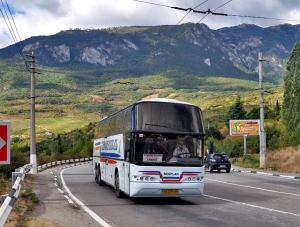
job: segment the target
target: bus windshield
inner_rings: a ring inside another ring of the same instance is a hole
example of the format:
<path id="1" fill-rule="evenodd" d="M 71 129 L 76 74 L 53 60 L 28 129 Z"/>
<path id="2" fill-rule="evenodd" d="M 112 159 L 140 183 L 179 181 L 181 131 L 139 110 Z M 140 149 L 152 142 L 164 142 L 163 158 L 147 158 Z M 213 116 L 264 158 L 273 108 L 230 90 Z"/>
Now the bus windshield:
<path id="1" fill-rule="evenodd" d="M 203 165 L 202 160 L 202 154 L 201 150 L 202 144 L 202 139 L 195 136 L 182 135 L 162 134 L 140 133 L 136 137 L 133 162 L 136 164 L 151 165 L 174 165 L 195 166 L 199 166 Z"/>
<path id="2" fill-rule="evenodd" d="M 192 105 L 188 105 L 168 103 L 161 103 L 157 102 L 153 103 L 149 102 L 145 102 L 137 104 L 136 109 L 136 130 L 151 131 L 161 132 L 186 133 L 186 132 L 193 133 L 204 134 L 204 131 L 202 123 L 202 118 L 201 113 L 198 108 Z"/>

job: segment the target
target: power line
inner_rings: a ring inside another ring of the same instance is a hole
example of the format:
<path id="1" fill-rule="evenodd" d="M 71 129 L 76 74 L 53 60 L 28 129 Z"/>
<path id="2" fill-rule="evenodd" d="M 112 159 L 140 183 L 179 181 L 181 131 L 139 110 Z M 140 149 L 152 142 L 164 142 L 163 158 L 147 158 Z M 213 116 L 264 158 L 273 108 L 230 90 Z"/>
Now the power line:
<path id="1" fill-rule="evenodd" d="M 2 6 L 3 7 L 3 11 L 0 8 L 1 13 L 5 21 L 11 35 L 14 41 L 20 55 L 20 56 L 23 60 L 28 71 L 30 72 L 30 68 L 28 67 L 27 62 L 23 53 L 22 49 L 24 49 L 24 45 L 21 38 L 17 28 L 16 24 L 14 20 L 10 9 L 8 4 L 6 0 L 5 0 L 7 9 L 8 9 L 9 13 L 14 25 L 14 27 L 11 22 L 4 4 L 3 1 L 4 0 L 1 0 Z M 14 28 L 15 26 L 16 33 L 17 33 L 20 41 L 18 43 L 18 39 L 16 34 L 15 34 Z M 47 80 L 54 88 L 54 84 L 50 81 L 47 78 Z M 40 79 L 36 76 L 37 81 L 41 83 L 42 83 Z M 38 67 L 34 67 L 39 71 L 40 71 Z M 36 72 L 34 73 L 41 74 L 41 72 L 40 72 Z M 61 95 L 63 95 L 62 92 L 58 91 Z M 7 50 L 12 56 L 13 54 Z M 21 48 L 20 44 L 21 42 L 22 46 Z M 3 12 L 4 10 L 5 14 L 4 16 L 4 13 Z M 6 18 L 5 16 L 6 15 Z"/>
<path id="2" fill-rule="evenodd" d="M 201 5 L 208 1 L 209 0 L 207 0 L 203 2 L 198 5 L 192 9 L 189 8 L 189 12 L 176 24 L 179 25 L 182 20 L 192 11 Z"/>
<path id="3" fill-rule="evenodd" d="M 149 2 L 137 0 L 132 0 L 135 1 L 141 2 L 145 3 L 150 4 L 167 7 L 178 10 L 188 11 L 188 13 L 192 12 L 197 13 L 206 14 L 201 20 L 196 23 L 200 23 L 204 18 L 210 14 L 214 15 L 223 16 L 242 17 L 244 17 L 258 19 L 277 20 L 295 22 L 300 22 L 300 20 L 296 20 L 280 18 L 265 17 L 261 16 L 244 15 L 228 14 L 224 13 L 220 13 L 214 12 L 216 10 L 232 1 L 232 0 L 229 1 L 225 3 L 213 10 L 208 9 L 208 10 L 205 11 L 195 10 L 195 8 L 183 8 L 174 6 L 170 6 L 159 4 L 157 4 Z"/>
<path id="4" fill-rule="evenodd" d="M 22 48 L 21 48 L 16 35 L 13 27 L 9 17 L 5 6 L 3 2 L 3 0 L 1 0 L 3 10 L 2 12 L 1 7 L 0 9 L 2 16 L 8 28 L 14 42 L 16 46 L 20 56 L 22 60 L 25 64 L 25 66 L 30 73 L 30 68 L 28 67 L 26 62 L 25 59 L 26 59 L 23 53 Z M 15 26 L 15 28 L 19 36 L 20 40 L 21 40 L 20 36 L 13 18 L 12 14 L 8 5 L 7 2 L 6 3 L 10 16 L 12 19 Z M 3 11 L 6 13 L 4 15 Z M 13 55 L 12 52 L 11 54 Z"/>
<path id="5" fill-rule="evenodd" d="M 210 14 L 215 15 L 222 15 L 219 13 L 212 12 L 218 9 L 232 1 L 233 0 L 229 0 L 229 1 L 221 5 L 212 11 L 209 9 L 204 13 L 208 13 L 203 17 L 202 18 L 200 21 L 197 22 L 199 23 L 207 16 Z M 194 11 L 193 12 L 198 13 L 202 13 L 204 12 L 198 11 Z"/>
<path id="6" fill-rule="evenodd" d="M 300 22 L 299 20 L 286 19 L 274 18 L 263 17 L 257 16 L 249 16 L 243 15 L 245 16 L 241 15 L 233 15 L 227 14 L 223 16 L 230 16 L 241 17 L 245 17 L 258 19 L 262 19 L 275 20 L 289 21 L 294 22 Z"/>
<path id="7" fill-rule="evenodd" d="M 23 42 L 19 34 L 17 27 L 13 18 L 12 15 L 10 8 L 6 0 L 5 0 L 7 7 L 9 11 L 14 24 L 16 30 L 19 37 L 20 41 L 22 45 L 23 50 L 24 48 Z"/>

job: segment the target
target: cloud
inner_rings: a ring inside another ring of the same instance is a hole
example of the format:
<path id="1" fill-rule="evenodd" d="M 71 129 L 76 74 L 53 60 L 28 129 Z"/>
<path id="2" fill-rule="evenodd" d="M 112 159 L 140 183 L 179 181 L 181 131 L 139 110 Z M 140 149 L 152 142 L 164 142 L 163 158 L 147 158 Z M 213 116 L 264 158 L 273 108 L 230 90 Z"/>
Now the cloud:
<path id="1" fill-rule="evenodd" d="M 193 8 L 200 5 L 197 9 L 203 11 L 216 9 L 215 12 L 226 13 L 232 15 L 250 16 L 286 19 L 291 19 L 300 21 L 300 7 L 299 0 L 233 0 L 229 2 L 226 0 L 190 0 L 186 1 L 178 0 L 147 0 L 149 3 L 130 0 L 55 0 L 48 1 L 42 0 L 7 0 L 13 14 L 14 20 L 22 40 L 26 39 L 33 36 L 44 35 L 51 35 L 63 30 L 67 30 L 71 28 L 104 28 L 111 27 L 143 25 L 147 26 L 166 25 L 176 25 L 183 19 L 180 24 L 190 22 L 197 23 L 200 21 L 206 24 L 212 29 L 217 29 L 223 27 L 235 26 L 244 23 L 255 24 L 262 27 L 266 27 L 285 23 L 298 24 L 298 22 L 275 20 L 259 19 L 244 17 L 231 17 L 208 15 L 202 20 L 205 15 L 179 10 L 173 9 L 167 6 L 173 6 L 185 8 Z M 0 18 L 0 49 L 15 42 L 11 37 L 7 26 L 2 16 Z"/>

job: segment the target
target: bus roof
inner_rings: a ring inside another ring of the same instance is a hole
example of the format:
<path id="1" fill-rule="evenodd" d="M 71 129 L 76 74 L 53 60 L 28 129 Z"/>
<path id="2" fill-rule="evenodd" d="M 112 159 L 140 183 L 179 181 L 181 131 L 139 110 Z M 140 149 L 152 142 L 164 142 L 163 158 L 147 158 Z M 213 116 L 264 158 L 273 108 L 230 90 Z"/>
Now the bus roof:
<path id="1" fill-rule="evenodd" d="M 172 103 L 184 104 L 191 105 L 195 106 L 196 105 L 186 102 L 179 101 L 175 99 L 163 98 L 153 98 L 151 99 L 147 99 L 141 100 L 135 103 L 148 102 L 157 102 Z"/>
<path id="2" fill-rule="evenodd" d="M 104 120 L 109 117 L 114 115 L 124 110 L 130 106 L 133 106 L 139 103 L 150 102 L 156 102 L 171 103 L 184 104 L 186 105 L 197 106 L 191 103 L 179 101 L 175 99 L 163 98 L 152 98 L 150 99 L 146 99 L 138 101 L 117 112 L 109 116 L 107 116 L 101 119 L 100 121 Z"/>

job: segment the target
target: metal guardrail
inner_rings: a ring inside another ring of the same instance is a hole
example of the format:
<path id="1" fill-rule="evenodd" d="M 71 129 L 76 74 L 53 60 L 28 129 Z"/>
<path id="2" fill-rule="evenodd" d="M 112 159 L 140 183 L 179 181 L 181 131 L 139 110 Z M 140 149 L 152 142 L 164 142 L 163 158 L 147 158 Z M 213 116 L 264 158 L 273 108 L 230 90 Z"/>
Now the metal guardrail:
<path id="1" fill-rule="evenodd" d="M 15 203 L 21 189 L 22 183 L 26 174 L 32 167 L 32 165 L 30 164 L 26 164 L 28 165 L 25 165 L 21 168 L 19 173 L 17 177 L 9 194 L 0 197 L 2 201 L 4 197 L 5 199 L 0 209 L 0 226 L 3 227 Z"/>
<path id="2" fill-rule="evenodd" d="M 37 167 L 37 171 L 39 171 L 43 169 L 47 169 L 46 168 L 55 166 L 69 163 L 76 163 L 74 162 L 78 163 L 78 162 L 80 163 L 86 161 L 92 160 L 92 157 L 90 157 L 88 158 L 72 159 L 67 160 L 63 160 L 49 163 L 45 164 L 42 165 Z"/>
<path id="3" fill-rule="evenodd" d="M 0 201 L 2 204 L 0 208 L 0 227 L 3 227 L 19 195 L 23 181 L 26 175 L 32 167 L 32 165 L 31 164 L 27 164 L 15 171 L 18 171 L 13 173 L 12 174 L 12 180 L 13 186 L 9 194 L 0 196 Z M 58 161 L 45 164 L 37 167 L 37 171 L 42 170 L 46 168 L 64 164 L 71 163 L 79 162 L 80 163 L 86 161 L 92 160 L 92 156 L 88 158 L 74 159 Z"/>

